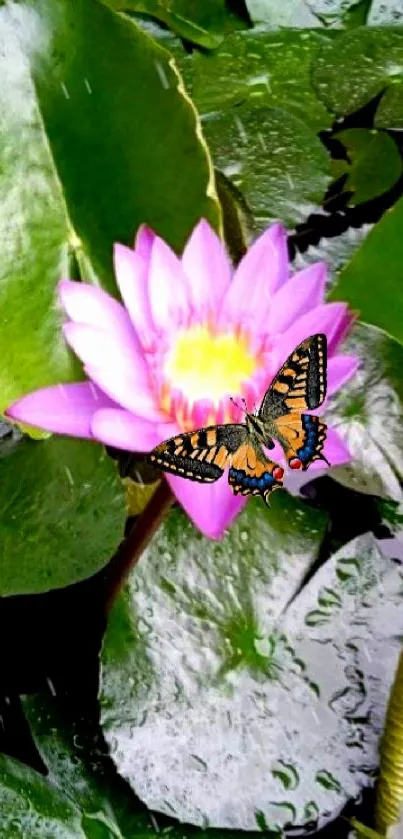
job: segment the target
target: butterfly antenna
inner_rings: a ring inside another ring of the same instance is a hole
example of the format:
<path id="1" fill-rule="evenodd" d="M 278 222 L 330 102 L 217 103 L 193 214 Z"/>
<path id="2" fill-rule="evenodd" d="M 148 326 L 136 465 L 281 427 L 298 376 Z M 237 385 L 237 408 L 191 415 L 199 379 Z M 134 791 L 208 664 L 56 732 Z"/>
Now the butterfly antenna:
<path id="1" fill-rule="evenodd" d="M 231 397 L 229 397 L 229 399 L 234 405 L 239 411 L 240 409 L 240 408 L 237 402 Z"/>

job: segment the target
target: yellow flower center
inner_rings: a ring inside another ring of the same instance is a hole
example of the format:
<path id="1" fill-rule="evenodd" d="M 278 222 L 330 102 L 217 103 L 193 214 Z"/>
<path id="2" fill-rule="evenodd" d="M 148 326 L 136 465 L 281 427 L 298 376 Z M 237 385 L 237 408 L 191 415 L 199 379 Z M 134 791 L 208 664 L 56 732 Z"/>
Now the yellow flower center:
<path id="1" fill-rule="evenodd" d="M 168 358 L 165 371 L 173 387 L 181 389 L 185 397 L 192 403 L 202 399 L 208 399 L 217 405 L 224 396 L 239 393 L 243 382 L 251 377 L 258 365 L 258 359 L 251 353 L 246 336 L 224 333 L 215 335 L 204 325 L 197 325 L 179 334 Z"/>

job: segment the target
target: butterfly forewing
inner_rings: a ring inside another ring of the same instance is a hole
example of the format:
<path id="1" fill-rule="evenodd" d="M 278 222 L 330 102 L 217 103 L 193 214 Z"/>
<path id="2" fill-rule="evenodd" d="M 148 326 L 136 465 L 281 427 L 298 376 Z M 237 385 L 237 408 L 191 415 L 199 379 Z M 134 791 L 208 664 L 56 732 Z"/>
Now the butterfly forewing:
<path id="1" fill-rule="evenodd" d="M 192 480 L 203 482 L 214 482 L 221 477 L 232 456 L 242 445 L 246 441 L 248 434 L 246 426 L 239 424 L 224 424 L 209 427 L 196 431 L 178 435 L 158 445 L 149 455 L 150 462 L 164 470 Z"/>
<path id="2" fill-rule="evenodd" d="M 273 380 L 263 400 L 259 415 L 264 421 L 267 419 L 272 420 L 295 410 L 300 411 L 316 409 L 322 404 L 326 396 L 327 340 L 325 334 L 317 334 L 305 340 L 294 350 Z"/>

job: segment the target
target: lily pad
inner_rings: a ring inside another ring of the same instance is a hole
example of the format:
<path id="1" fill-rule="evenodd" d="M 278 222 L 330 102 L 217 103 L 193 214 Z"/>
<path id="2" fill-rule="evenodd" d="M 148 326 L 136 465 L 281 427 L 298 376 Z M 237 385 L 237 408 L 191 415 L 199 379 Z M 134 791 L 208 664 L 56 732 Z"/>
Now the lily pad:
<path id="1" fill-rule="evenodd" d="M 195 533 L 180 512 L 173 512 L 164 529 L 155 538 L 111 616 L 102 655 L 101 723 L 117 768 L 148 806 L 184 821 L 247 830 L 315 827 L 330 819 L 371 780 L 378 758 L 378 743 L 389 690 L 400 649 L 399 637 L 403 628 L 401 574 L 395 563 L 381 554 L 371 534 L 359 537 L 336 553 L 298 593 L 303 578 L 317 553 L 324 522 L 318 514 L 294 500 L 277 498 L 274 519 L 260 505 L 251 503 L 221 545 L 209 543 Z"/>
<path id="2" fill-rule="evenodd" d="M 403 127 L 403 32 L 400 28 L 376 27 L 359 27 L 343 34 L 324 44 L 315 61 L 313 69 L 313 82 L 319 97 L 330 111 L 340 116 L 349 114 L 361 108 L 376 96 L 382 93 L 382 97 L 375 116 L 375 125 L 379 128 L 399 129 Z"/>
<path id="3" fill-rule="evenodd" d="M 194 76 L 193 95 L 197 106 L 202 114 L 236 105 L 250 99 L 256 107 L 269 106 L 273 108 L 281 108 L 303 120 L 316 131 L 322 130 L 331 124 L 331 117 L 312 84 L 311 73 L 312 65 L 319 50 L 328 40 L 330 36 L 322 31 L 288 31 L 273 32 L 264 27 L 250 31 L 233 34 L 227 37 L 223 46 L 212 54 L 198 54 L 194 60 Z"/>
<path id="4" fill-rule="evenodd" d="M 255 219 L 258 228 L 262 229 L 275 219 L 280 218 L 287 225 L 291 226 L 307 217 L 322 200 L 331 179 L 328 154 L 318 138 L 304 122 L 286 111 L 260 106 L 250 100 L 239 107 L 226 110 L 219 114 L 213 114 L 203 120 L 204 133 L 210 146 L 215 164 L 243 193 Z"/>
<path id="5" fill-rule="evenodd" d="M 332 160 L 332 170 L 335 178 L 340 178 L 343 174 L 347 176 L 343 185 L 343 191 L 352 193 L 349 204 L 356 205 L 370 200 L 389 190 L 396 182 L 402 174 L 403 166 L 399 151 L 393 138 L 385 132 L 373 130 L 356 128 L 345 130 L 334 135 L 334 139 L 338 140 L 345 147 L 348 160 Z"/>
<path id="6" fill-rule="evenodd" d="M 325 415 L 329 424 L 336 429 L 347 445 L 352 456 L 352 462 L 347 466 L 339 467 L 331 472 L 335 479 L 356 490 L 399 501 L 403 498 L 401 483 L 403 476 L 403 389 L 401 373 L 403 362 L 403 347 L 376 328 L 358 324 L 345 346 L 346 350 L 357 354 L 361 359 L 361 366 L 354 378 L 332 397 Z"/>
<path id="7" fill-rule="evenodd" d="M 0 538 L 2 549 L 0 568 L 0 595 L 37 593 L 69 585 L 95 573 L 108 561 L 122 539 L 126 515 L 124 490 L 118 477 L 116 466 L 106 455 L 102 448 L 89 442 L 54 437 L 39 443 L 25 438 L 7 457 L 0 457 Z"/>
<path id="8" fill-rule="evenodd" d="M 344 268 L 332 293 L 332 298 L 346 301 L 356 310 L 363 321 L 381 328 L 387 332 L 394 338 L 403 344 L 403 297 L 402 292 L 403 284 L 402 277 L 403 243 L 401 234 L 403 222 L 403 198 L 400 198 L 396 203 L 371 230 L 360 247 L 351 260 Z"/>
<path id="9" fill-rule="evenodd" d="M 194 108 L 185 93 L 171 56 L 128 18 L 115 13 L 95 0 L 28 0 L 0 4 L 0 104 L 1 124 L 0 147 L 0 307 L 4 314 L 0 336 L 0 411 L 27 391 L 61 381 L 78 380 L 79 374 L 66 347 L 60 328 L 62 313 L 55 304 L 55 287 L 61 277 L 79 269 L 82 276 L 117 294 L 112 265 L 112 248 L 115 241 L 131 244 L 138 225 L 146 221 L 179 250 L 194 224 L 203 215 L 219 228 L 220 212 L 214 189 L 212 167 Z"/>
<path id="10" fill-rule="evenodd" d="M 104 755 L 105 747 L 93 735 L 84 721 L 71 720 L 55 698 L 44 694 L 24 697 L 22 704 L 35 744 L 49 773 L 53 789 L 68 797 L 81 814 L 86 839 L 154 839 L 161 832 L 168 833 L 174 839 L 214 839 L 217 834 L 213 831 L 196 830 L 170 824 L 165 831 L 160 817 L 150 813 L 118 776 L 112 762 Z M 227 839 L 237 839 L 234 833 L 227 833 Z M 22 838 L 31 839 L 31 833 Z M 58 837 L 56 832 L 51 839 Z M 0 787 L 0 805 L 2 800 Z M 18 839 L 14 835 L 9 839 Z M 252 834 L 251 839 L 258 835 Z"/>

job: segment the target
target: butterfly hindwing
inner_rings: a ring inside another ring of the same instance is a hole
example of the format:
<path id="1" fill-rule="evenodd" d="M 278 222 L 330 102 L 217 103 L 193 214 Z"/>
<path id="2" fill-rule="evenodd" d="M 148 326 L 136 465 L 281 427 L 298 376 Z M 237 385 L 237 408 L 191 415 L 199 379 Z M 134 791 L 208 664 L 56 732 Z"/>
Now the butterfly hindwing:
<path id="1" fill-rule="evenodd" d="M 326 396 L 327 342 L 326 335 L 318 334 L 306 339 L 294 350 L 273 380 L 263 400 L 259 415 L 264 420 L 273 420 L 292 411 L 300 411 L 316 409 L 322 404 Z"/>
<path id="2" fill-rule="evenodd" d="M 275 463 L 266 458 L 261 448 L 249 439 L 235 452 L 232 458 L 228 476 L 229 482 L 235 494 L 250 495 L 261 495 L 267 504 L 269 495 L 282 486 L 283 470 Z"/>
<path id="3" fill-rule="evenodd" d="M 246 426 L 239 424 L 225 424 L 208 427 L 197 431 L 180 434 L 162 443 L 153 449 L 149 456 L 149 461 L 156 466 L 164 470 L 195 481 L 204 482 L 214 482 L 221 477 L 232 456 L 247 440 L 248 434 Z"/>
<path id="4" fill-rule="evenodd" d="M 291 412 L 274 420 L 274 426 L 276 430 L 276 436 L 283 447 L 288 464 L 293 469 L 301 469 L 306 470 L 314 460 L 321 459 L 326 460 L 322 454 L 326 436 L 326 425 L 318 416 Z"/>

